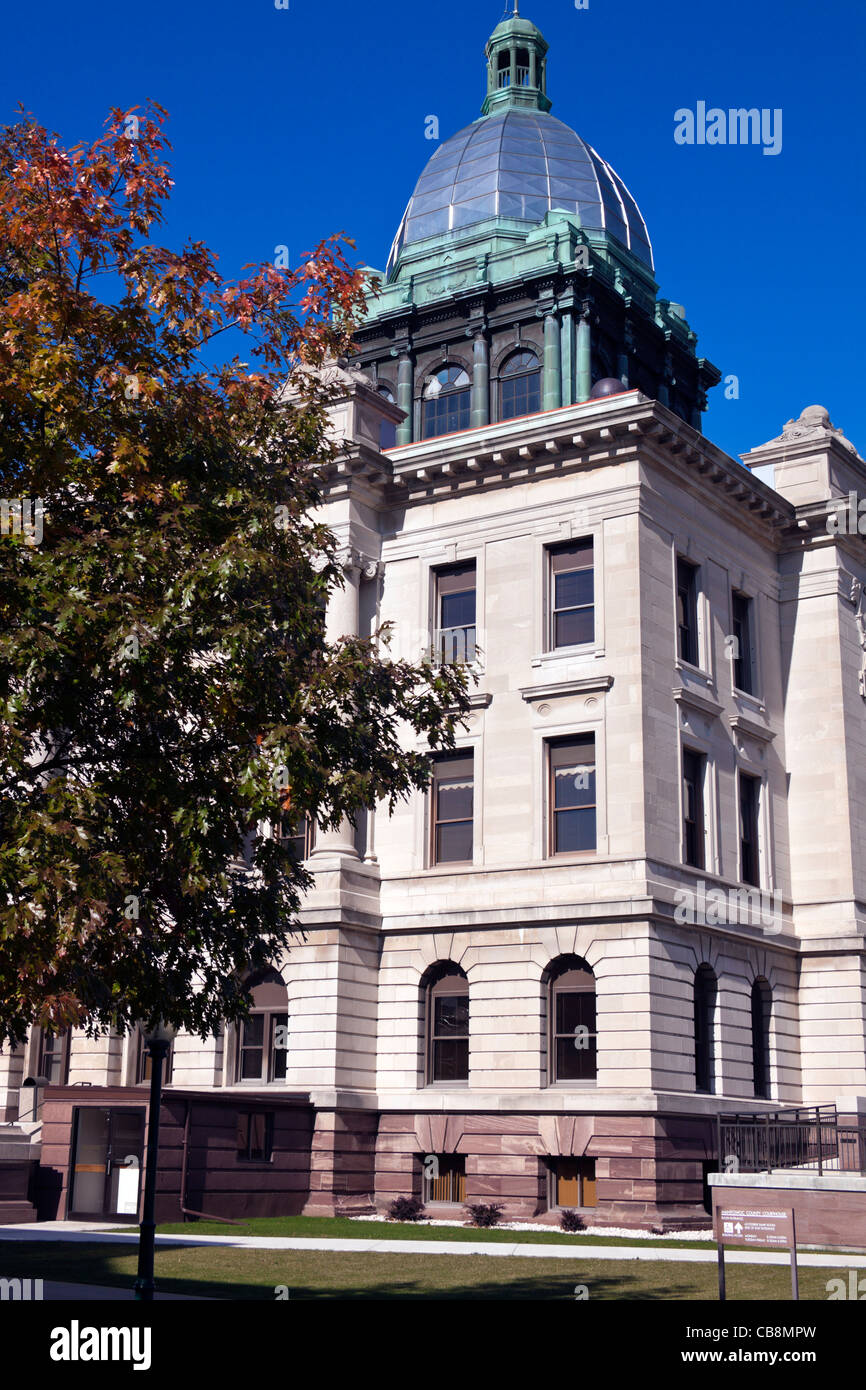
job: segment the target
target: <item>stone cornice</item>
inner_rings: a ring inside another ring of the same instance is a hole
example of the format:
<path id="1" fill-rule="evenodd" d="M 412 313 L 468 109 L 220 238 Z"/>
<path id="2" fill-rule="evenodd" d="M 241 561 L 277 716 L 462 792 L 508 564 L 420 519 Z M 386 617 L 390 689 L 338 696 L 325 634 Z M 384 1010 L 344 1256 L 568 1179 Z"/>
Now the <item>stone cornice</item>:
<path id="1" fill-rule="evenodd" d="M 433 496 L 490 487 L 645 457 L 701 487 L 709 484 L 719 500 L 728 503 L 736 513 L 773 530 L 786 531 L 794 524 L 796 509 L 666 407 L 634 391 L 396 447 L 384 454 L 362 449 L 347 452 L 325 477 L 326 501 L 332 497 L 331 488 L 349 484 L 356 473 L 381 496 L 378 505 L 403 506 L 412 502 L 427 502 Z"/>
<path id="2" fill-rule="evenodd" d="M 673 698 L 679 704 L 690 706 L 703 714 L 716 718 L 723 710 L 723 705 L 713 698 L 687 686 L 680 686 L 672 689 Z"/>
<path id="3" fill-rule="evenodd" d="M 736 733 L 767 743 L 771 742 L 777 735 L 769 727 L 738 712 L 727 719 L 732 730 Z"/>
<path id="4" fill-rule="evenodd" d="M 572 696 L 582 694 L 608 691 L 612 686 L 614 677 L 610 675 L 594 675 L 560 682 L 550 682 L 520 689 L 520 693 L 524 701 L 528 703 L 543 699 Z"/>

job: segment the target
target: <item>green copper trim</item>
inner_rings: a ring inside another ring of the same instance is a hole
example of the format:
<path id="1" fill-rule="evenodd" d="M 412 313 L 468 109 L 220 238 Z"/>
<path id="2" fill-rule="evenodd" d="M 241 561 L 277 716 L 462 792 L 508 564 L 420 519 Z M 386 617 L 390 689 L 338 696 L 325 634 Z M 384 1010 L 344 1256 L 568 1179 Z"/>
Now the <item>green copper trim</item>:
<path id="1" fill-rule="evenodd" d="M 496 27 L 485 48 L 487 60 L 487 94 L 481 109 L 483 115 L 509 108 L 532 109 L 549 112 L 553 106 L 546 93 L 546 57 L 549 46 L 538 28 L 529 21 L 520 17 L 515 7 L 515 13 Z"/>

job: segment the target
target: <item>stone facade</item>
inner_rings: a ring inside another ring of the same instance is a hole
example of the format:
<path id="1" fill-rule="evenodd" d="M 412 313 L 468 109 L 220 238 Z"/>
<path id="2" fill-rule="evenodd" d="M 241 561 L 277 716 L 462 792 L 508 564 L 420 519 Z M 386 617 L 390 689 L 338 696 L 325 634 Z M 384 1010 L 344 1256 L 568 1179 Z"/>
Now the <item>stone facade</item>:
<path id="1" fill-rule="evenodd" d="M 552 182 L 541 222 L 504 214 L 414 241 L 405 220 L 384 285 L 360 331 L 354 364 L 335 366 L 332 428 L 342 452 L 328 477 L 322 515 L 339 540 L 345 580 L 328 609 L 329 639 L 391 626 L 394 657 L 443 656 L 440 593 L 443 574 L 473 564 L 472 707 L 458 745 L 472 768 L 471 852 L 460 862 L 432 854 L 434 790 L 318 835 L 307 863 L 314 876 L 291 952 L 277 966 L 286 988 L 286 1076 L 266 1083 L 277 1094 L 309 1095 L 314 1111 L 307 1212 L 383 1210 L 395 1196 L 424 1196 L 444 1212 L 465 1201 L 502 1200 L 510 1216 L 553 1221 L 564 1204 L 601 1223 L 669 1228 L 707 1224 L 707 1170 L 716 1162 L 715 1115 L 836 1101 L 842 1112 L 860 1114 L 866 1095 L 866 599 L 866 547 L 857 527 L 839 525 L 839 513 L 866 489 L 866 464 L 818 406 L 739 463 L 700 433 L 706 389 L 718 379 L 678 306 L 658 298 L 645 229 L 633 201 L 603 161 L 630 227 L 623 231 L 576 189 L 573 208 L 557 209 Z M 487 121 L 511 106 L 540 113 L 532 139 L 546 134 L 545 44 L 531 23 L 515 19 L 499 27 L 489 50 Z M 592 785 L 576 767 L 575 787 L 595 786 L 592 843 L 555 853 L 554 757 L 565 739 L 593 749 Z M 569 646 L 552 638 L 553 565 L 561 547 L 579 542 L 593 563 L 592 630 Z M 218 1039 L 177 1038 L 170 1087 L 243 1093 L 234 1028 Z M 131 1089 L 138 1083 L 136 1039 L 73 1037 L 68 1081 Z M 39 1038 L 0 1058 L 0 1107 L 26 1133 L 40 1131 L 24 1081 L 39 1074 Z M 576 1050 L 595 1046 L 595 1064 L 563 1060 L 557 981 L 570 974 L 574 990 L 594 993 L 595 1009 L 564 1029 Z M 458 1033 L 468 991 L 468 1035 L 437 1075 L 434 990 L 439 979 L 456 981 L 444 1028 Z M 507 362 L 526 352 L 526 411 L 503 409 Z M 432 430 L 426 412 L 452 370 L 457 428 Z"/>

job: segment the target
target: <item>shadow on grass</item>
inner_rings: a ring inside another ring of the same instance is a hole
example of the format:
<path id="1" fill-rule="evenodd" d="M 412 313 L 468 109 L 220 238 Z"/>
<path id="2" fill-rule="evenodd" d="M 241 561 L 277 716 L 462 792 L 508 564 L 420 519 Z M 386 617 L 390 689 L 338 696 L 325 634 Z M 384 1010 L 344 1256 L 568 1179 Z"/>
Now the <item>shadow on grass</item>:
<path id="1" fill-rule="evenodd" d="M 582 1301 L 581 1292 L 593 1302 L 715 1302 L 715 1269 L 678 1264 L 615 1264 L 568 1261 L 566 1268 L 543 1268 L 540 1261 L 513 1257 L 400 1255 L 315 1252 L 245 1252 L 222 1247 L 176 1248 L 157 1252 L 156 1278 L 158 1291 L 210 1300 L 278 1303 L 277 1289 L 287 1288 L 290 1301 Z M 136 1276 L 136 1251 L 115 1246 L 2 1241 L 0 1245 L 0 1276 L 131 1289 Z M 778 1291 L 770 1288 L 766 1270 L 758 1269 L 742 1276 L 741 1291 L 729 1281 L 730 1301 L 786 1297 L 784 1269 Z M 196 1268 L 177 1269 L 177 1262 L 192 1260 Z M 810 1291 L 804 1286 L 800 1297 L 810 1298 Z"/>

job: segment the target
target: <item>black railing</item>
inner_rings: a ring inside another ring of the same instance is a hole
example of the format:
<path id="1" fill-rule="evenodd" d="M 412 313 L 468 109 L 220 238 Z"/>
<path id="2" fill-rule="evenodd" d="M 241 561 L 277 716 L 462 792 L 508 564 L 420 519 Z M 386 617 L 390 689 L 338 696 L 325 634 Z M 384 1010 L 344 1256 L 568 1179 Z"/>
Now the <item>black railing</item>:
<path id="1" fill-rule="evenodd" d="M 835 1106 L 828 1105 L 748 1115 L 738 1114 L 718 1115 L 717 1120 L 717 1135 L 719 1170 L 749 1173 L 785 1169 L 813 1169 L 820 1175 L 826 1172 L 849 1172 L 866 1173 L 866 1124 L 855 1125 L 840 1123 Z"/>

